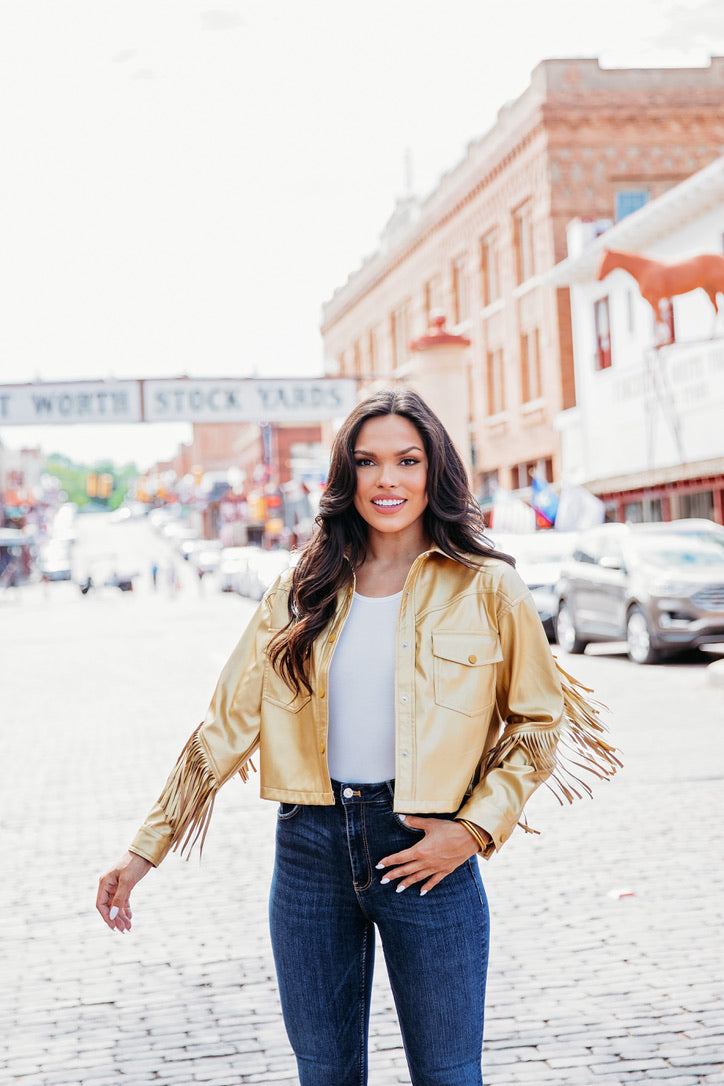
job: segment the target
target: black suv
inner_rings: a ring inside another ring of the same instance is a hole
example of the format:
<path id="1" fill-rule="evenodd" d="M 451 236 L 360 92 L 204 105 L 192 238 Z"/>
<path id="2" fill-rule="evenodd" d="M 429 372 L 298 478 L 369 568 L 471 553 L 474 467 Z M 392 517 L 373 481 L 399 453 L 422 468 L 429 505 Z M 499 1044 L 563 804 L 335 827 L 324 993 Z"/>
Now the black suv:
<path id="1" fill-rule="evenodd" d="M 637 663 L 649 664 L 687 649 L 724 641 L 724 553 L 718 544 L 662 526 L 654 532 L 645 525 L 607 524 L 581 533 L 572 557 L 563 565 L 557 588 L 556 638 L 564 652 L 581 653 L 590 642 L 626 641 L 630 658 Z"/>

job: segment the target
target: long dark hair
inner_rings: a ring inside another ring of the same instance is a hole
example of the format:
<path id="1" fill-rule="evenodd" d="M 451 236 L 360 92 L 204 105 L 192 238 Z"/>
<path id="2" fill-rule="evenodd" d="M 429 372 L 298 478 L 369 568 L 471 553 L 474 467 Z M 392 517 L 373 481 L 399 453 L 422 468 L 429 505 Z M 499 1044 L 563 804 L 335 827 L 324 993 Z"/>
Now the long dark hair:
<path id="1" fill-rule="evenodd" d="M 318 530 L 304 549 L 295 568 L 289 598 L 289 623 L 274 639 L 268 651 L 272 664 L 293 690 L 310 689 L 309 667 L 312 645 L 334 616 L 338 592 L 365 560 L 368 526 L 353 504 L 356 487 L 356 469 L 354 450 L 361 427 L 371 418 L 396 414 L 409 420 L 420 434 L 427 458 L 427 505 L 422 516 L 426 536 L 451 558 L 473 569 L 477 564 L 471 556 L 496 557 L 515 565 L 514 559 L 496 550 L 485 536 L 485 525 L 481 510 L 469 488 L 465 468 L 442 422 L 415 391 L 402 387 L 379 391 L 357 405 L 342 425 L 333 444 L 328 479 L 316 520 Z"/>

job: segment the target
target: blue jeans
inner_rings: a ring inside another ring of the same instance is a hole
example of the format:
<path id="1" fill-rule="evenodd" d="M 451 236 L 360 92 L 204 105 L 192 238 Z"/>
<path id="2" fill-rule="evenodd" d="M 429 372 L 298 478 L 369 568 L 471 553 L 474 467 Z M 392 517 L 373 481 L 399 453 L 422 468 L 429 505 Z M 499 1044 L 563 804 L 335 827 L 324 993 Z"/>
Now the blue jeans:
<path id="1" fill-rule="evenodd" d="M 335 806 L 281 805 L 278 816 L 275 865 L 270 902 L 270 927 L 284 1020 L 297 1060 L 301 1086 L 363 1086 L 367 1081 L 367 1043 L 375 942 L 374 925 L 380 934 L 413 1086 L 482 1086 L 481 1060 L 489 927 L 488 908 L 476 858 L 465 862 L 423 897 L 417 883 L 396 894 L 396 883 L 379 884 L 384 873 L 374 867 L 381 858 L 409 847 L 423 835 L 402 822 L 392 809 L 393 783 L 352 784 L 334 782 Z"/>

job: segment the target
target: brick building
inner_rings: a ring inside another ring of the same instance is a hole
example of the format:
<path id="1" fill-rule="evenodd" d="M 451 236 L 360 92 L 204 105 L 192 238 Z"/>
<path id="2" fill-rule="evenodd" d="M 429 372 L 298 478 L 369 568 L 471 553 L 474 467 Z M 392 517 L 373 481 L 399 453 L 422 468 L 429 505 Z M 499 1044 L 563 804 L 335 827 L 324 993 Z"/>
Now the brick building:
<path id="1" fill-rule="evenodd" d="M 322 327 L 327 373 L 360 377 L 366 386 L 414 378 L 417 362 L 409 342 L 424 333 L 435 310 L 445 311 L 450 329 L 470 339 L 465 366 L 460 368 L 459 395 L 469 406 L 469 449 L 463 452 L 473 466 L 475 492 L 485 498 L 498 484 L 511 490 L 526 487 L 535 468 L 556 480 L 560 474 L 559 438 L 552 423 L 557 414 L 575 404 L 569 291 L 544 282 L 544 274 L 566 256 L 566 226 L 575 217 L 616 221 L 710 163 L 724 151 L 724 58 L 716 57 L 706 67 L 681 69 L 602 69 L 596 59 L 551 59 L 538 64 L 523 95 L 501 108 L 494 128 L 470 144 L 462 161 L 443 176 L 435 189 L 422 201 L 410 195 L 400 201 L 382 236 L 380 247 L 324 304 Z"/>
<path id="2" fill-rule="evenodd" d="M 231 468 L 240 469 L 249 486 L 254 479 L 270 481 L 279 486 L 291 481 L 294 475 L 295 460 L 318 456 L 321 452 L 321 424 L 272 423 L 262 427 L 256 423 L 222 423 L 194 423 L 192 443 L 180 445 L 172 460 L 158 463 L 151 469 L 152 473 L 174 472 L 179 479 L 193 472 L 200 473 L 225 471 Z"/>

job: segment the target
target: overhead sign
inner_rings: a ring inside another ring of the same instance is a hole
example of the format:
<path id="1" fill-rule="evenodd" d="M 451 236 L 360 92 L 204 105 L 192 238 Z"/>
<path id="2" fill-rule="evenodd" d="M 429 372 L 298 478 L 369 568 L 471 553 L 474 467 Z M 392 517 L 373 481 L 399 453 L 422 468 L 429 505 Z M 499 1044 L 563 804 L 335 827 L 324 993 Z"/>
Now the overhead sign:
<path id="1" fill-rule="evenodd" d="M 216 422 L 248 421 L 261 422 L 281 421 L 300 422 L 328 419 L 348 414 L 355 404 L 356 382 L 349 379 L 175 379 L 175 380 L 144 380 L 144 419 L 149 422 L 173 421 Z"/>
<path id="2" fill-rule="evenodd" d="M 181 378 L 114 381 L 85 381 L 0 385 L 0 426 L 98 423 L 177 422 L 312 422 L 347 415 L 356 403 L 356 382 L 351 379 L 202 379 Z"/>
<path id="3" fill-rule="evenodd" d="M 0 425 L 42 425 L 92 423 L 130 423 L 142 421 L 140 381 L 80 381 L 56 383 L 37 382 L 32 384 L 0 385 Z"/>

